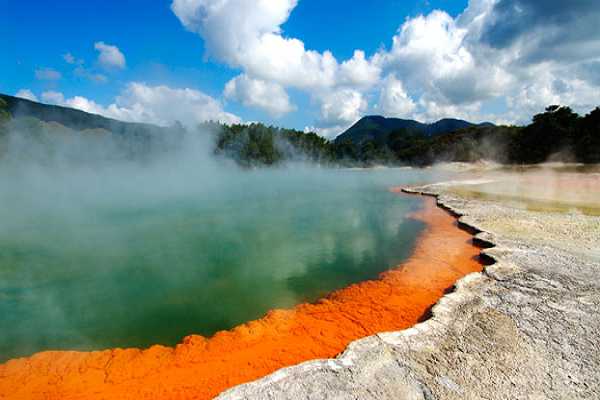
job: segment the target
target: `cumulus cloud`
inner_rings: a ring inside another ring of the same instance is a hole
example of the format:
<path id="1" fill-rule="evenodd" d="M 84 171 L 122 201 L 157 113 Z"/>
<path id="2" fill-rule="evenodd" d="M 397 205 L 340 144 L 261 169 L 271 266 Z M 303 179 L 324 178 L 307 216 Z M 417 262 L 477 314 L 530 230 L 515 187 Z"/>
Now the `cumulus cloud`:
<path id="1" fill-rule="evenodd" d="M 151 86 L 138 82 L 131 82 L 115 100 L 115 102 L 105 107 L 87 98 L 80 96 L 65 98 L 62 93 L 50 91 L 42 93 L 42 100 L 52 103 L 79 109 L 88 112 L 126 121 L 152 123 L 165 126 L 171 125 L 177 121 L 189 127 L 193 127 L 202 122 L 210 120 L 220 121 L 226 123 L 235 123 L 240 122 L 239 117 L 224 111 L 220 102 L 200 91 L 188 88 L 173 88 L 163 85 Z"/>
<path id="2" fill-rule="evenodd" d="M 369 87 L 375 84 L 379 80 L 381 72 L 380 66 L 373 62 L 366 59 L 364 51 L 359 50 L 355 50 L 354 54 L 352 58 L 343 62 L 340 67 L 340 75 L 339 79 L 342 84 L 348 84 L 352 86 Z"/>
<path id="3" fill-rule="evenodd" d="M 330 139 L 334 139 L 338 135 L 347 129 L 353 124 L 344 124 L 342 125 L 337 125 L 325 127 L 321 126 L 310 125 L 305 127 L 303 131 L 306 133 L 315 133 L 325 138 Z"/>
<path id="4" fill-rule="evenodd" d="M 328 99 L 339 95 L 340 91 L 347 89 L 345 93 L 352 93 L 351 97 L 343 100 L 345 104 L 355 102 L 360 97 L 361 110 L 364 103 L 362 96 L 354 87 L 366 90 L 379 80 L 379 67 L 366 59 L 364 51 L 356 51 L 351 59 L 340 64 L 330 51 L 319 52 L 307 49 L 301 39 L 285 37 L 281 28 L 297 4 L 297 0 L 281 0 L 249 2 L 244 0 L 173 0 L 171 9 L 186 28 L 202 36 L 208 56 L 244 71 L 243 76 L 228 83 L 225 91 L 228 96 L 240 100 L 247 105 L 257 106 L 275 113 L 289 112 L 287 95 L 283 95 L 285 88 L 291 87 L 318 94 L 313 97 L 321 105 L 321 121 L 327 121 L 355 113 L 340 113 L 334 110 Z M 251 89 L 250 82 L 259 90 L 266 90 L 277 95 L 276 100 L 264 99 L 258 104 L 257 96 L 252 96 L 243 89 Z"/>
<path id="5" fill-rule="evenodd" d="M 126 89 L 116 100 L 117 108 L 125 111 L 124 116 L 133 112 L 135 120 L 150 121 L 163 125 L 168 124 L 176 120 L 190 126 L 209 120 L 216 120 L 228 123 L 233 123 L 241 121 L 238 117 L 224 111 L 220 102 L 200 91 L 188 88 L 172 88 L 164 85 L 156 86 L 149 86 L 145 84 L 135 82 L 129 84 Z"/>
<path id="6" fill-rule="evenodd" d="M 531 115 L 541 111 L 545 106 L 553 104 L 560 104 L 571 105 L 578 113 L 586 113 L 599 105 L 600 101 L 599 93 L 600 88 L 597 85 L 570 75 L 550 70 L 543 67 L 539 67 L 536 76 L 529 81 L 526 85 L 522 85 L 515 93 L 510 95 L 507 100 L 510 106 L 512 114 L 512 118 L 518 122 L 525 123 L 529 121 Z M 524 110 L 525 114 L 521 114 Z"/>
<path id="7" fill-rule="evenodd" d="M 94 46 L 98 52 L 99 50 L 98 61 L 103 67 L 111 69 L 124 69 L 126 66 L 126 62 L 125 57 L 122 53 L 117 46 L 107 44 L 103 42 L 96 42 Z"/>
<path id="8" fill-rule="evenodd" d="M 218 60 L 223 61 L 234 67 L 241 67 L 254 78 L 271 81 L 287 86 L 302 87 L 302 88 L 328 86 L 333 84 L 338 63 L 330 52 L 320 53 L 305 49 L 303 42 L 297 39 L 283 37 L 281 27 L 297 4 L 297 0 L 281 0 L 248 2 L 244 0 L 176 0 L 172 4 L 172 10 L 186 28 L 201 35 L 204 39 L 208 55 Z"/>
<path id="9" fill-rule="evenodd" d="M 36 79 L 40 80 L 51 81 L 56 81 L 61 79 L 62 77 L 61 73 L 51 68 L 43 68 L 35 70 L 35 75 Z"/>
<path id="10" fill-rule="evenodd" d="M 426 16 L 418 16 L 405 22 L 393 40 L 392 48 L 381 56 L 381 63 L 388 69 L 400 76 L 412 93 L 422 94 L 441 103 L 452 104 L 466 104 L 486 100 L 499 94 L 510 82 L 511 77 L 495 63 L 489 62 L 487 57 L 479 57 L 478 49 L 472 47 L 469 38 L 471 23 L 482 15 L 475 15 L 471 21 L 456 20 L 443 11 L 434 11 Z"/>
<path id="11" fill-rule="evenodd" d="M 225 87 L 224 94 L 226 98 L 238 101 L 247 106 L 261 109 L 276 117 L 281 116 L 294 110 L 295 108 L 291 103 L 288 95 L 283 87 L 276 83 L 253 79 L 244 74 L 234 78 L 227 83 Z"/>
<path id="12" fill-rule="evenodd" d="M 20 89 L 15 95 L 15 97 L 17 97 L 33 101 L 38 101 L 38 99 L 37 97 L 31 90 L 27 89 Z"/>
<path id="13" fill-rule="evenodd" d="M 423 96 L 418 100 L 416 109 L 413 114 L 413 118 L 419 121 L 423 121 L 430 122 L 439 120 L 447 117 L 462 119 L 477 122 L 496 120 L 493 115 L 483 113 L 481 109 L 481 103 L 463 104 L 457 105 L 449 103 L 440 102 L 427 96 Z"/>
<path id="14" fill-rule="evenodd" d="M 385 72 L 394 73 L 403 84 L 410 97 L 416 99 L 416 115 L 422 118 L 466 115 L 480 120 L 484 118 L 500 121 L 522 122 L 533 113 L 541 111 L 550 103 L 568 104 L 579 110 L 586 111 L 600 100 L 598 86 L 589 67 L 600 59 L 600 32 L 589 29 L 591 20 L 598 20 L 600 10 L 587 0 L 567 4 L 557 1 L 541 2 L 530 0 L 471 0 L 464 12 L 455 18 L 442 11 L 435 11 L 406 20 L 394 37 L 390 49 L 380 51 L 376 60 Z M 497 108 L 494 116 L 480 112 L 486 105 L 499 99 L 505 100 L 507 108 Z M 382 85 L 382 96 L 387 86 Z"/>
<path id="15" fill-rule="evenodd" d="M 417 106 L 404 89 L 403 83 L 392 74 L 386 77 L 382 86 L 380 93 L 379 101 L 376 109 L 383 114 L 390 117 L 398 117 L 405 118 L 410 117 Z"/>
<path id="16" fill-rule="evenodd" d="M 366 111 L 368 105 L 367 102 L 361 93 L 355 90 L 346 88 L 323 94 L 321 97 L 321 118 L 320 122 L 325 126 L 340 125 L 352 123 L 359 119 L 362 113 Z"/>
<path id="17" fill-rule="evenodd" d="M 406 21 L 401 27 L 399 32 L 392 40 L 392 48 L 385 56 L 385 63 L 399 69 L 406 67 L 406 71 L 422 77 L 441 77 L 449 74 L 453 74 L 467 67 L 473 63 L 473 57 L 463 44 L 463 40 L 467 32 L 465 28 L 458 27 L 452 17 L 445 12 L 436 10 L 426 16 L 421 15 Z M 410 64 L 419 64 L 424 68 L 420 70 L 414 70 Z"/>
<path id="18" fill-rule="evenodd" d="M 285 36 L 282 27 L 297 5 L 297 0 L 281 0 L 249 2 L 242 0 L 173 0 L 171 8 L 184 26 L 204 39 L 207 56 L 242 70 L 242 75 L 227 84 L 226 95 L 247 105 L 282 113 L 287 109 L 285 89 L 291 87 L 308 92 L 321 113 L 313 128 L 321 132 L 346 125 L 372 109 L 388 115 L 409 115 L 428 120 L 444 117 L 467 117 L 474 120 L 521 121 L 531 113 L 541 111 L 550 102 L 568 104 L 580 111 L 599 102 L 600 76 L 597 72 L 600 61 L 600 31 L 596 27 L 600 12 L 595 0 L 578 0 L 567 4 L 559 0 L 470 0 L 466 9 L 456 18 L 439 9 L 399 21 L 399 29 L 391 39 L 391 45 L 369 56 L 359 48 L 349 60 L 338 61 L 330 51 L 319 52 L 307 49 L 301 39 Z M 251 90 L 275 93 L 272 99 L 258 101 Z M 368 99 L 377 99 L 377 103 L 369 106 Z"/>
<path id="19" fill-rule="evenodd" d="M 497 49 L 506 49 L 519 46 L 521 51 L 520 60 L 524 62 L 537 62 L 547 60 L 554 60 L 558 57 L 562 59 L 572 59 L 579 60 L 600 52 L 600 44 L 597 25 L 600 18 L 600 9 L 596 0 L 577 0 L 566 3 L 560 0 L 546 0 L 542 2 L 535 0 L 498 0 L 493 6 L 489 20 L 482 33 L 482 41 Z"/>

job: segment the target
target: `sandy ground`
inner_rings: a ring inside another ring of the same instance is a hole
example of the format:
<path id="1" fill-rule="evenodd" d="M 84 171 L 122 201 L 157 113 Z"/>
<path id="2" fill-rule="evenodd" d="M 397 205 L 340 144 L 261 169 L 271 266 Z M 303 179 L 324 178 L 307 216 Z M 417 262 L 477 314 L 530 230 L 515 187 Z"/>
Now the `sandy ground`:
<path id="1" fill-rule="evenodd" d="M 414 216 L 427 224 L 427 228 L 419 239 L 413 255 L 403 264 L 384 274 L 377 280 L 364 282 L 336 292 L 315 304 L 302 304 L 291 310 L 276 310 L 261 319 L 211 337 L 189 336 L 175 348 L 156 346 L 146 350 L 132 349 L 116 349 L 93 352 L 43 352 L 28 358 L 12 360 L 0 366 L 0 399 L 61 399 L 210 399 L 227 388 L 262 377 L 281 368 L 310 360 L 332 357 L 344 350 L 349 343 L 376 333 L 408 328 L 427 317 L 430 309 L 459 278 L 483 268 L 478 258 L 480 250 L 472 244 L 470 234 L 457 228 L 455 218 L 435 205 L 431 198 L 424 201 L 424 208 Z"/>

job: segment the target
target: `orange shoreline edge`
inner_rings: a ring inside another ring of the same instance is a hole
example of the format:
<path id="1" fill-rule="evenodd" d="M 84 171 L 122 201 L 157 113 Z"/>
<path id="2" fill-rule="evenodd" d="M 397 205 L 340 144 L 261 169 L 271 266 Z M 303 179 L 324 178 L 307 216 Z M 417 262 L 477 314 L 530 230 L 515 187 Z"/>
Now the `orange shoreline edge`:
<path id="1" fill-rule="evenodd" d="M 350 342 L 380 332 L 401 330 L 412 326 L 424 318 L 431 308 L 458 279 L 470 273 L 483 270 L 478 258 L 480 250 L 473 245 L 471 235 L 457 227 L 456 219 L 437 206 L 434 198 L 425 198 L 422 209 L 411 216 L 426 223 L 411 257 L 399 266 L 380 275 L 379 279 L 359 283 L 340 290 L 313 304 L 300 304 L 292 309 L 271 311 L 263 318 L 214 335 L 211 339 L 192 335 L 175 347 L 155 346 L 148 349 L 117 349 L 89 352 L 59 351 L 42 352 L 27 358 L 11 360 L 0 366 L 0 400 L 35 400 L 154 399 L 159 400 L 208 399 L 233 386 L 260 378 L 278 369 L 312 359 L 331 358 L 343 351 Z"/>

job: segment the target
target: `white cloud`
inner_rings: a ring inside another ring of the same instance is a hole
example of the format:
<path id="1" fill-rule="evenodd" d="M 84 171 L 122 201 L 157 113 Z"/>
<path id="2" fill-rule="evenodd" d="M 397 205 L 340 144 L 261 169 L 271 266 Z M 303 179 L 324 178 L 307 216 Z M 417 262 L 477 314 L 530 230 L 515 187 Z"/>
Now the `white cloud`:
<path id="1" fill-rule="evenodd" d="M 405 118 L 410 117 L 417 106 L 406 92 L 401 81 L 397 79 L 394 75 L 388 75 L 384 81 L 381 89 L 377 110 L 387 117 L 400 117 Z"/>
<path id="2" fill-rule="evenodd" d="M 362 94 L 356 90 L 348 89 L 342 89 L 324 94 L 320 96 L 321 106 L 321 122 L 323 126 L 342 125 L 355 122 L 360 118 L 362 113 L 366 111 L 368 105 Z"/>
<path id="3" fill-rule="evenodd" d="M 55 81 L 60 80 L 62 77 L 61 73 L 51 68 L 40 68 L 42 69 L 37 69 L 35 72 L 35 76 L 37 80 Z"/>
<path id="4" fill-rule="evenodd" d="M 105 83 L 109 81 L 106 75 L 96 72 L 92 69 L 86 68 L 84 65 L 85 63 L 83 59 L 78 59 L 72 54 L 69 52 L 63 55 L 65 62 L 75 67 L 73 71 L 74 75 L 78 77 L 84 78 L 96 83 Z M 117 61 L 121 57 L 117 56 L 111 55 L 111 51 L 101 51 L 101 58 L 103 53 L 106 53 L 108 59 L 114 58 L 113 61 Z M 98 49 L 98 45 L 106 46 L 101 42 L 96 44 L 96 48 Z M 125 65 L 124 56 L 121 54 L 123 65 Z M 106 67 L 106 64 L 100 59 L 101 64 Z M 117 48 L 116 51 L 120 53 Z M 112 45 L 107 47 L 113 47 Z"/>
<path id="5" fill-rule="evenodd" d="M 142 121 L 149 121 L 163 125 L 171 123 L 177 120 L 188 126 L 192 126 L 208 120 L 216 120 L 229 123 L 240 122 L 240 118 L 224 111 L 220 102 L 200 91 L 188 88 L 171 88 L 167 86 L 149 86 L 145 84 L 135 82 L 129 84 L 126 89 L 116 100 L 117 108 L 127 110 L 126 116 L 132 109 L 136 115 L 135 119 Z"/>
<path id="6" fill-rule="evenodd" d="M 76 69 L 75 67 L 74 73 L 76 76 L 84 78 L 96 83 L 104 83 L 108 82 L 108 79 L 106 75 L 100 73 L 96 73 L 92 71 L 87 69 L 80 65 Z"/>
<path id="7" fill-rule="evenodd" d="M 200 91 L 188 88 L 172 88 L 164 85 L 152 86 L 137 82 L 131 82 L 115 100 L 115 102 L 105 107 L 91 100 L 81 96 L 66 98 L 59 92 L 45 92 L 42 96 L 44 100 L 56 104 L 79 109 L 88 112 L 126 121 L 152 123 L 165 126 L 170 125 L 178 121 L 189 127 L 193 127 L 202 122 L 213 120 L 229 123 L 235 123 L 240 122 L 240 118 L 224 111 L 220 102 Z"/>
<path id="8" fill-rule="evenodd" d="M 376 64 L 366 59 L 364 51 L 359 50 L 355 50 L 354 54 L 352 58 L 343 62 L 340 67 L 340 82 L 354 86 L 369 87 L 375 84 L 379 80 L 381 73 L 381 68 Z"/>
<path id="9" fill-rule="evenodd" d="M 345 123 L 347 124 L 330 126 L 326 127 L 310 125 L 305 127 L 303 131 L 306 133 L 313 132 L 325 138 L 334 139 L 338 135 L 348 129 L 352 124 L 350 123 Z"/>
<path id="10" fill-rule="evenodd" d="M 295 87 L 304 89 L 330 87 L 335 85 L 339 66 L 337 61 L 329 51 L 321 53 L 306 49 L 302 41 L 295 38 L 287 38 L 283 36 L 281 27 L 297 4 L 297 0 L 262 0 L 251 2 L 244 0 L 174 0 L 171 8 L 186 28 L 201 35 L 204 39 L 207 52 L 209 56 L 225 62 L 234 67 L 241 67 L 251 78 L 274 82 L 287 87 Z"/>
<path id="11" fill-rule="evenodd" d="M 527 85 L 523 85 L 513 94 L 509 96 L 507 100 L 511 110 L 511 116 L 516 122 L 523 123 L 529 122 L 532 115 L 543 111 L 549 105 L 558 104 L 569 105 L 573 107 L 575 111 L 584 114 L 597 107 L 600 102 L 599 93 L 600 88 L 594 84 L 565 73 L 540 66 L 535 70 Z"/>
<path id="12" fill-rule="evenodd" d="M 564 21 L 574 19 L 574 14 L 581 14 L 581 21 L 591 20 L 585 14 L 596 13 L 587 1 L 570 8 L 568 15 L 564 13 L 566 5 L 556 0 L 544 4 L 531 0 L 471 0 L 464 12 L 455 19 L 443 11 L 434 11 L 427 15 L 420 15 L 406 20 L 393 39 L 391 49 L 380 51 L 372 60 L 386 73 L 395 75 L 401 82 L 407 95 L 416 103 L 415 117 L 428 120 L 444 117 L 453 117 L 483 120 L 526 122 L 533 112 L 538 112 L 551 103 L 567 104 L 584 113 L 600 101 L 598 82 L 579 76 L 577 71 L 586 70 L 579 65 L 600 58 L 600 46 L 594 47 L 593 43 L 600 44 L 600 34 L 584 25 L 576 28 Z M 507 108 L 492 105 L 492 114 L 480 111 L 493 104 L 497 104 L 506 99 Z M 523 8 L 523 14 L 505 14 L 516 5 Z M 559 40 L 570 44 L 570 51 L 563 51 L 556 44 Z M 578 30 L 587 32 L 580 41 L 572 40 Z M 380 106 L 388 88 L 385 83 L 381 85 Z M 548 50 L 541 55 L 539 46 L 546 46 Z M 556 42 L 550 43 L 544 38 L 554 37 Z"/>
<path id="13" fill-rule="evenodd" d="M 253 79 L 244 74 L 234 78 L 227 83 L 225 87 L 224 94 L 226 98 L 238 101 L 247 106 L 261 109 L 276 117 L 279 117 L 296 109 L 291 103 L 288 95 L 283 87 L 276 83 Z"/>
<path id="14" fill-rule="evenodd" d="M 63 55 L 63 57 L 64 61 L 69 64 L 74 65 L 82 65 L 84 64 L 84 60 L 76 58 L 72 53 L 68 52 Z"/>
<path id="15" fill-rule="evenodd" d="M 486 57 L 479 57 L 478 49 L 473 49 L 468 40 L 472 21 L 465 22 L 465 17 L 459 22 L 443 11 L 434 11 L 426 16 L 418 16 L 405 22 L 396 36 L 393 37 L 393 43 L 389 52 L 384 52 L 379 59 L 385 68 L 400 77 L 408 90 L 414 94 L 426 93 L 428 97 L 435 98 L 440 102 L 451 104 L 467 104 L 488 99 L 498 95 L 510 82 L 510 76 L 494 62 L 490 63 Z M 482 15 L 472 17 L 476 21 Z"/>
<path id="16" fill-rule="evenodd" d="M 37 96 L 30 90 L 28 89 L 20 89 L 15 95 L 15 97 L 17 97 L 37 102 L 38 100 Z"/>
<path id="17" fill-rule="evenodd" d="M 66 98 L 62 92 L 54 91 L 46 91 L 41 94 L 42 101 L 49 104 L 53 104 L 78 109 L 87 112 L 101 115 L 110 116 L 108 110 L 93 101 L 81 96 L 75 96 L 71 98 Z"/>
<path id="18" fill-rule="evenodd" d="M 490 121 L 494 119 L 492 116 L 484 116 L 481 111 L 482 103 L 463 104 L 457 105 L 444 102 L 440 102 L 425 95 L 420 98 L 418 102 L 418 107 L 413 116 L 414 119 L 425 122 L 434 122 L 444 118 L 455 118 L 467 120 L 473 122 L 477 122 Z"/>
<path id="19" fill-rule="evenodd" d="M 95 42 L 94 48 L 99 51 L 98 62 L 106 68 L 110 68 L 123 69 L 126 67 L 126 62 L 125 57 L 118 47 L 113 45 L 109 45 L 103 42 Z"/>
<path id="20" fill-rule="evenodd" d="M 113 104 L 106 109 L 97 103 L 91 100 L 81 96 L 75 96 L 64 101 L 63 105 L 84 111 L 95 114 L 103 115 L 108 117 L 117 118 L 113 109 Z M 130 121 L 134 121 L 133 119 Z"/>
<path id="21" fill-rule="evenodd" d="M 385 62 L 404 67 L 403 63 L 418 64 L 425 68 L 417 71 L 410 71 L 427 76 L 439 77 L 458 71 L 471 65 L 473 61 L 471 54 L 463 45 L 463 40 L 467 30 L 457 26 L 453 18 L 444 12 L 437 10 L 426 16 L 421 15 L 406 21 L 402 26 L 398 34 L 392 38 L 393 44 Z"/>
<path id="22" fill-rule="evenodd" d="M 203 37 L 208 56 L 241 70 L 247 82 L 262 82 L 255 90 L 271 86 L 280 95 L 259 102 L 251 93 L 251 84 L 241 89 L 241 77 L 229 83 L 225 93 L 245 104 L 276 112 L 285 109 L 285 88 L 293 87 L 308 92 L 321 113 L 314 128 L 322 133 L 334 126 L 343 126 L 373 108 L 388 115 L 408 115 L 427 120 L 443 117 L 459 117 L 480 120 L 522 120 L 532 110 L 544 107 L 548 101 L 572 105 L 576 110 L 600 103 L 600 76 L 589 66 L 600 65 L 600 32 L 596 29 L 600 11 L 592 0 L 587 0 L 571 5 L 559 0 L 470 0 L 466 9 L 456 18 L 441 10 L 399 21 L 399 30 L 392 38 L 390 47 L 369 56 L 357 49 L 352 58 L 339 62 L 330 51 L 319 52 L 307 49 L 301 39 L 286 36 L 281 28 L 297 5 L 297 0 L 173 0 L 171 8 L 184 26 Z M 367 99 L 378 99 L 378 105 L 370 108 Z M 513 13 L 517 5 L 521 12 Z"/>
<path id="23" fill-rule="evenodd" d="M 321 108 L 320 123 L 331 123 L 335 121 L 346 121 L 356 117 L 360 111 L 364 111 L 368 105 L 360 90 L 367 90 L 379 80 L 380 68 L 366 58 L 364 51 L 356 51 L 352 58 L 340 64 L 330 51 L 319 52 L 307 49 L 301 40 L 284 36 L 281 28 L 297 4 L 297 0 L 261 0 L 254 2 L 243 0 L 173 0 L 171 9 L 187 29 L 203 37 L 208 56 L 243 70 L 242 78 L 236 78 L 228 83 L 224 93 L 229 97 L 237 99 L 248 105 L 263 108 L 275 115 L 291 111 L 284 88 L 293 87 L 310 92 Z M 264 98 L 251 93 L 252 89 L 273 94 L 273 98 Z M 342 100 L 341 104 L 332 104 L 333 97 Z M 349 97 L 342 98 L 341 93 L 346 93 Z"/>

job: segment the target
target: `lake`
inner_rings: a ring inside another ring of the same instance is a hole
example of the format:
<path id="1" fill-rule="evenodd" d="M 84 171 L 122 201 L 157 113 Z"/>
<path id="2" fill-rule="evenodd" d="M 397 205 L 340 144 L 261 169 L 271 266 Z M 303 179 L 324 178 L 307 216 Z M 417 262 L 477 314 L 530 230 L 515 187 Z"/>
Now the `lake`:
<path id="1" fill-rule="evenodd" d="M 0 306 L 0 361 L 41 351 L 66 349 L 89 350 L 116 347 L 145 347 L 155 344 L 173 345 L 189 334 L 210 335 L 264 315 L 270 309 L 291 307 L 298 303 L 315 301 L 332 291 L 373 277 L 407 259 L 424 225 L 406 217 L 420 206 L 420 198 L 393 194 L 387 190 L 390 186 L 431 180 L 430 172 L 407 169 L 331 170 L 304 167 L 225 173 L 210 171 L 183 173 L 187 169 L 131 167 L 115 169 L 71 171 L 63 168 L 49 172 L 41 168 L 24 171 L 4 170 L 0 175 Z"/>

